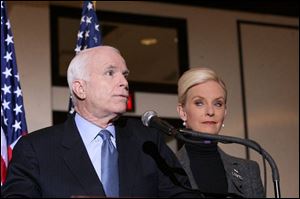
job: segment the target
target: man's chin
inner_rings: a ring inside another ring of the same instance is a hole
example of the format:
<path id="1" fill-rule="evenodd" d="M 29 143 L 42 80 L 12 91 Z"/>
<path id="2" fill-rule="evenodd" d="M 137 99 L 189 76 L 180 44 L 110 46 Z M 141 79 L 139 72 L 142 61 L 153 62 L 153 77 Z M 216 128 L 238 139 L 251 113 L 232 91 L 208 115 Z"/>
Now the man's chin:
<path id="1" fill-rule="evenodd" d="M 126 107 L 121 107 L 117 110 L 114 112 L 117 114 L 122 114 L 126 112 L 126 108 L 128 107 L 124 106 Z"/>
<path id="2" fill-rule="evenodd" d="M 112 121 L 115 121 L 126 112 L 126 107 L 125 109 L 119 110 L 114 111 L 115 116 Z"/>

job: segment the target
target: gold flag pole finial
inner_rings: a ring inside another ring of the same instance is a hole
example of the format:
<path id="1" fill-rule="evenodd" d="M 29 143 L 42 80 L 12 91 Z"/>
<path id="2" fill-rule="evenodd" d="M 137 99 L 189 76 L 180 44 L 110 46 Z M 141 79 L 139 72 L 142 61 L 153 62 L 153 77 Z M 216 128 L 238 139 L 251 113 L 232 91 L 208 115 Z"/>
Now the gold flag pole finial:
<path id="1" fill-rule="evenodd" d="M 94 8 L 95 12 L 96 10 L 96 1 L 92 1 Z"/>

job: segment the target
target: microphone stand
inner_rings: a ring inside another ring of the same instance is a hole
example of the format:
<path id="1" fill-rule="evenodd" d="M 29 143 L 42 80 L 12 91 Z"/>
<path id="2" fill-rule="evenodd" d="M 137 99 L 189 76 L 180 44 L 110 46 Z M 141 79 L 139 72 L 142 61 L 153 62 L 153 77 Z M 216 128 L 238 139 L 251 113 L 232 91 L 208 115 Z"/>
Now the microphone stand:
<path id="1" fill-rule="evenodd" d="M 232 143 L 236 143 L 244 145 L 253 149 L 262 155 L 268 162 L 269 163 L 272 170 L 272 177 L 274 185 L 275 198 L 281 198 L 280 191 L 279 176 L 279 172 L 277 166 L 275 162 L 269 153 L 264 150 L 258 143 L 252 140 L 248 139 L 243 139 L 229 136 L 213 135 L 207 133 L 203 133 L 185 129 L 179 129 L 179 131 L 175 129 L 173 129 L 170 131 L 173 136 L 174 134 L 175 138 L 181 140 L 185 142 L 196 144 L 200 143 L 199 141 L 191 140 L 183 136 L 185 135 L 189 135 L 189 136 L 212 140 L 226 144 Z"/>

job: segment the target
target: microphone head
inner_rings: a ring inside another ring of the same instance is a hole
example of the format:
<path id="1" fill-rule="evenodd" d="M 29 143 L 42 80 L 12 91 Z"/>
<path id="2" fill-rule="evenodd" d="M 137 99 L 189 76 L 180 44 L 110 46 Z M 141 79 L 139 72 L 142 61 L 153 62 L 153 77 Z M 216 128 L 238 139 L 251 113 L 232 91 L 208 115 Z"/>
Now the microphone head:
<path id="1" fill-rule="evenodd" d="M 151 110 L 152 111 L 147 111 L 142 115 L 141 119 L 143 124 L 148 127 L 149 125 L 150 120 L 153 116 L 157 116 L 157 113 L 156 112 Z"/>

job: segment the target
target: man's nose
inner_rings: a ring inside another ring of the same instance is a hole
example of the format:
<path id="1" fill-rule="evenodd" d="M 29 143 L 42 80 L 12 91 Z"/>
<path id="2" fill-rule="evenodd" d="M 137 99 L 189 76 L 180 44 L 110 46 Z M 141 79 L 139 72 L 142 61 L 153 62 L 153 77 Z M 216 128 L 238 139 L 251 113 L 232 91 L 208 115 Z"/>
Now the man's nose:
<path id="1" fill-rule="evenodd" d="M 123 87 L 127 90 L 129 90 L 128 82 L 127 77 L 126 79 L 124 75 L 121 75 L 120 83 L 120 87 Z"/>

